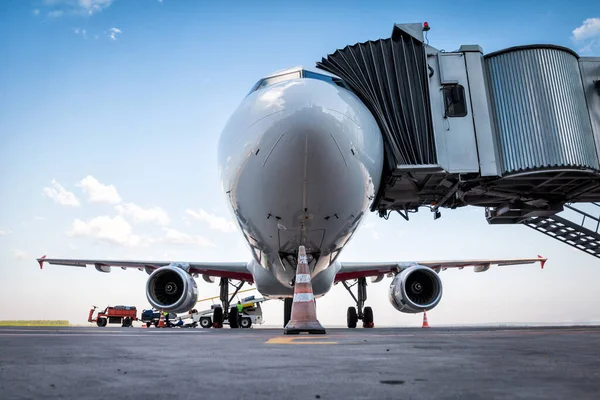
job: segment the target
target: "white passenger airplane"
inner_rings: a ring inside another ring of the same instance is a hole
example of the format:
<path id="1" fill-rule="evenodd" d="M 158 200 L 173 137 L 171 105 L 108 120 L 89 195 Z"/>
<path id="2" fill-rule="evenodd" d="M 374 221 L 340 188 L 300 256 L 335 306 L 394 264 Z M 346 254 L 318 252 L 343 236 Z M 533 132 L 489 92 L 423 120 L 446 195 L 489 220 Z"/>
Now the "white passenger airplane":
<path id="1" fill-rule="evenodd" d="M 284 327 L 290 318 L 298 248 L 302 245 L 306 247 L 315 297 L 325 295 L 335 283 L 342 282 L 356 302 L 356 307 L 349 307 L 347 314 L 348 327 L 356 327 L 359 318 L 365 327 L 373 327 L 373 311 L 365 306 L 367 277 L 378 283 L 387 275 L 394 277 L 389 288 L 389 300 L 398 311 L 415 313 L 434 308 L 442 298 L 442 283 L 438 275 L 442 269 L 473 266 L 476 272 L 486 271 L 492 265 L 510 265 L 540 262 L 542 267 L 547 258 L 504 259 L 367 263 L 344 263 L 336 260 L 367 213 L 380 184 L 384 155 L 382 135 L 374 117 L 358 97 L 345 87 L 340 78 L 326 72 L 298 67 L 272 74 L 258 81 L 230 118 L 220 138 L 218 153 L 222 186 L 238 225 L 250 248 L 252 259 L 246 263 L 230 263 L 72 259 L 39 258 L 40 269 L 44 263 L 83 267 L 93 264 L 99 272 L 110 272 L 110 267 L 137 268 L 149 273 L 145 294 L 154 308 L 180 313 L 190 310 L 197 302 L 197 288 L 194 278 L 202 275 L 206 281 L 213 282 L 215 277 L 220 277 L 222 309 L 214 314 L 215 326 L 222 326 L 223 318 L 229 318 L 231 327 L 237 327 L 237 309 L 229 307 L 228 289 L 231 281 L 240 281 L 236 291 L 246 282 L 255 284 L 258 291 L 266 297 L 284 299 Z M 357 280 L 357 298 L 352 292 L 347 282 Z"/>

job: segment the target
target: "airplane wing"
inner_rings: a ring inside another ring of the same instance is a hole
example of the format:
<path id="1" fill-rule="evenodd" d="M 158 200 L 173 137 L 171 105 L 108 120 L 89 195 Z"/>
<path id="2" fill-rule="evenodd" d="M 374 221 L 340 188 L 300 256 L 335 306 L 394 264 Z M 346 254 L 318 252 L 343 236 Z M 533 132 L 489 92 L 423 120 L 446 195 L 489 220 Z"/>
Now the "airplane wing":
<path id="1" fill-rule="evenodd" d="M 471 260 L 435 261 L 392 262 L 384 262 L 364 263 L 356 262 L 340 263 L 341 267 L 336 276 L 335 282 L 356 279 L 364 277 L 377 277 L 376 281 L 380 281 L 384 275 L 397 273 L 413 265 L 419 265 L 429 267 L 438 272 L 451 268 L 463 269 L 465 267 L 474 267 L 474 272 L 482 272 L 486 271 L 493 265 L 500 266 L 529 264 L 540 262 L 542 270 L 547 259 L 541 256 L 535 258 L 495 259 Z"/>
<path id="2" fill-rule="evenodd" d="M 112 267 L 119 267 L 122 269 L 134 268 L 151 274 L 156 269 L 164 266 L 173 265 L 178 265 L 185 268 L 192 274 L 204 275 L 210 277 L 223 277 L 253 283 L 253 277 L 247 268 L 247 263 L 243 262 L 220 263 L 218 262 L 185 262 L 163 261 L 138 261 L 116 260 L 82 259 L 70 259 L 48 258 L 45 256 L 37 259 L 41 270 L 45 262 L 54 265 L 60 265 L 78 267 L 86 267 L 91 264 L 100 272 L 109 273 Z"/>

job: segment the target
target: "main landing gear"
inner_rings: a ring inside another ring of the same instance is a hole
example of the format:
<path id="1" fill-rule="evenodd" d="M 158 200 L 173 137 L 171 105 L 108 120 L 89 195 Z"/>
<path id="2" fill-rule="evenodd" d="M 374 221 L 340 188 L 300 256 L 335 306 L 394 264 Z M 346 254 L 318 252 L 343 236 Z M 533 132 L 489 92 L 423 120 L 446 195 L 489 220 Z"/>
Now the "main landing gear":
<path id="1" fill-rule="evenodd" d="M 284 298 L 284 318 L 283 327 L 285 328 L 290 320 L 291 318 L 291 313 L 293 301 L 293 298 Z"/>
<path id="2" fill-rule="evenodd" d="M 229 279 L 221 277 L 220 280 L 220 299 L 222 306 L 221 308 L 215 308 L 213 315 L 213 328 L 223 328 L 223 321 L 227 320 L 229 322 L 230 328 L 239 328 L 238 317 L 238 311 L 236 306 L 230 307 L 232 301 L 244 284 L 243 280 L 237 285 L 231 283 Z M 229 298 L 229 285 L 233 286 L 235 289 L 234 293 Z"/>
<path id="3" fill-rule="evenodd" d="M 363 328 L 373 328 L 374 324 L 373 311 L 371 307 L 364 307 L 365 302 L 367 299 L 366 285 L 367 286 L 366 278 L 363 277 L 358 279 L 356 283 L 350 285 L 345 281 L 341 282 L 348 291 L 356 303 L 356 307 L 349 307 L 347 311 L 347 324 L 348 328 L 356 328 L 358 320 L 363 320 Z M 357 285 L 357 296 L 354 295 L 351 288 Z"/>

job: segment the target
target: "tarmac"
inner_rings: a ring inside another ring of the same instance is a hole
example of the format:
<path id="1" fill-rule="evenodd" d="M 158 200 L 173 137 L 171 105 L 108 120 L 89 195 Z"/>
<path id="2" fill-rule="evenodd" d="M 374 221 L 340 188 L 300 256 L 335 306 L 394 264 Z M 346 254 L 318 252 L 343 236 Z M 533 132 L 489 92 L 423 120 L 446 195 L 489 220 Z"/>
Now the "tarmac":
<path id="1" fill-rule="evenodd" d="M 105 398 L 140 399 L 345 399 L 600 399 L 600 327 L 470 328 L 416 328 L 328 329 L 326 335 L 282 335 L 282 329 L 150 329 L 109 327 L 101 328 L 0 328 L 0 391 L 2 399 L 44 399 L 49 398 L 92 399 Z"/>

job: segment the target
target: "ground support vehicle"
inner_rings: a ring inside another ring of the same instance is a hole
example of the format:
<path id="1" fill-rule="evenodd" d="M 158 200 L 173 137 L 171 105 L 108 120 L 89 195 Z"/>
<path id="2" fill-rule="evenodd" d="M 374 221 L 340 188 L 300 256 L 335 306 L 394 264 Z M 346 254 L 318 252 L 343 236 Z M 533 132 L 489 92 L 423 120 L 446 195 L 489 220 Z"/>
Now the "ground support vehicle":
<path id="1" fill-rule="evenodd" d="M 88 322 L 96 322 L 98 327 L 105 327 L 108 323 L 115 324 L 121 324 L 122 327 L 131 327 L 133 321 L 137 321 L 137 310 L 135 306 L 127 306 L 120 305 L 112 307 L 107 307 L 102 311 L 98 311 L 94 318 L 94 312 L 99 307 L 95 306 L 89 311 Z"/>
<path id="2" fill-rule="evenodd" d="M 231 328 L 249 328 L 254 324 L 263 324 L 262 308 L 260 304 L 269 299 L 263 298 L 255 298 L 255 296 L 250 296 L 241 300 L 243 307 L 243 311 L 241 316 L 238 315 L 238 311 L 235 303 L 230 309 L 227 320 L 224 320 L 224 314 L 222 306 L 218 304 L 213 304 L 209 310 L 200 311 L 195 313 L 190 312 L 191 318 L 198 321 L 201 328 L 222 328 L 224 324 L 229 324 Z"/>
<path id="3" fill-rule="evenodd" d="M 152 309 L 147 310 L 143 310 L 139 321 L 146 325 L 147 329 L 148 328 L 153 325 L 156 327 L 158 327 L 160 320 L 160 311 Z M 170 324 L 172 324 L 172 321 L 176 321 L 178 317 L 175 313 L 169 313 L 169 317 L 168 319 Z M 165 325 L 167 321 L 165 318 Z"/>

